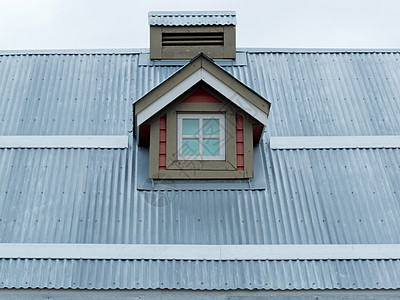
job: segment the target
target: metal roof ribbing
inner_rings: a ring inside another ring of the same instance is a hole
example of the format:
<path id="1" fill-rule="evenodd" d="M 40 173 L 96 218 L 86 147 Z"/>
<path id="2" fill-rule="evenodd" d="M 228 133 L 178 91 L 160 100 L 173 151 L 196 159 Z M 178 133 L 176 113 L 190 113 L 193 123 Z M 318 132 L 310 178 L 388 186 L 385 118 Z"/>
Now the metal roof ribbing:
<path id="1" fill-rule="evenodd" d="M 153 11 L 148 13 L 149 26 L 201 26 L 224 25 L 236 25 L 236 11 Z"/>
<path id="2" fill-rule="evenodd" d="M 135 97 L 134 92 L 136 85 L 131 78 L 131 72 L 136 70 L 133 65 L 137 64 L 137 55 L 42 55 L 24 56 L 0 56 L 0 115 L 0 135 L 124 135 L 133 124 L 131 104 Z"/>
<path id="3" fill-rule="evenodd" d="M 177 67 L 138 67 L 139 54 L 124 54 L 120 55 L 108 54 L 100 54 L 88 55 L 58 54 L 56 55 L 30 55 L 0 56 L 0 123 L 0 135 L 126 135 L 133 128 L 132 109 L 132 103 L 178 69 Z"/>
<path id="4" fill-rule="evenodd" d="M 330 260 L 308 261 L 295 260 L 291 261 L 184 261 L 170 260 L 67 260 L 59 259 L 55 260 L 43 259 L 0 259 L 0 288 L 97 289 L 179 289 L 202 290 L 323 290 L 400 289 L 399 277 L 394 274 L 400 274 L 400 260 Z"/>
<path id="5" fill-rule="evenodd" d="M 284 151 L 265 149 L 265 170 L 268 183 L 266 191 L 229 191 L 135 192 L 135 168 L 133 140 L 129 148 L 125 150 L 19 149 L 0 150 L 1 177 L 0 194 L 5 195 L 1 204 L 1 242 L 168 243 L 208 243 L 212 244 L 271 243 L 399 243 L 400 227 L 394 216 L 400 214 L 396 200 L 399 192 L 398 168 L 398 149 L 332 150 L 298 150 Z M 175 66 L 138 66 L 139 54 L 69 54 L 0 56 L 0 135 L 132 135 L 132 103 L 177 70 Z M 399 54 L 290 54 L 259 53 L 247 54 L 248 66 L 224 67 L 228 72 L 273 102 L 268 129 L 271 135 L 390 135 L 400 132 L 399 107 Z M 39 186 L 32 181 L 39 178 Z"/>
<path id="6" fill-rule="evenodd" d="M 400 120 L 397 116 L 400 109 L 400 57 L 399 53 L 319 53 L 292 54 L 288 53 L 259 53 L 257 54 L 248 54 L 248 66 L 245 70 L 246 74 L 247 83 L 272 103 L 269 119 L 269 128 L 271 136 L 313 136 L 394 135 L 398 135 L 400 131 Z"/>
<path id="7" fill-rule="evenodd" d="M 0 149 L 0 242 L 96 243 L 269 244 L 307 244 L 400 243 L 399 168 L 399 149 L 287 150 L 270 150 L 267 133 L 264 137 L 263 166 L 267 180 L 267 190 L 141 191 L 136 190 L 136 153 L 131 134 L 133 120 L 132 103 L 176 71 L 177 66 L 139 66 L 139 54 L 64 54 L 0 55 L 0 135 L 130 135 L 129 149 Z M 273 136 L 309 136 L 398 135 L 400 131 L 399 53 L 246 53 L 248 65 L 223 68 L 273 103 L 267 130 Z M 18 276 L 10 285 L 52 287 L 47 279 L 52 269 L 61 281 L 65 265 L 72 264 L 76 273 L 94 276 L 85 286 L 107 287 L 111 281 L 96 276 L 113 273 L 92 271 L 91 265 L 115 263 L 110 269 L 122 267 L 123 261 L 57 261 L 58 269 L 42 261 L 6 260 L 9 279 Z M 358 266 L 353 273 L 358 281 L 369 274 L 380 274 L 390 289 L 390 281 L 399 270 L 379 260 L 381 271 L 374 269 L 364 272 L 370 261 L 357 261 Z M 330 287 L 323 274 L 335 275 L 340 266 L 325 261 L 318 276 L 322 286 Z M 286 268 L 275 267 L 268 272 L 285 285 L 285 277 L 294 274 L 294 266 L 288 263 Z M 263 268 L 250 272 L 247 265 L 238 263 L 237 268 L 219 269 L 219 275 L 230 276 L 232 269 L 238 274 L 260 274 Z M 172 274 L 170 265 L 160 264 L 151 274 Z M 302 279 L 316 271 L 296 262 Z M 190 265 L 180 273 L 197 272 L 199 261 Z M 210 289 L 220 287 L 219 278 L 208 278 Z M 129 272 L 136 270 L 129 262 L 124 265 Z M 146 271 L 153 263 L 140 261 Z M 307 281 L 298 281 L 300 288 L 307 288 Z M 347 262 L 340 265 L 347 270 L 353 262 Z M 29 279 L 39 280 L 36 274 L 42 274 L 40 284 Z M 25 272 L 29 267 L 40 272 Z M 137 277 L 144 278 L 142 271 Z"/>
<path id="8" fill-rule="evenodd" d="M 272 136 L 319 136 L 398 135 L 400 131 L 400 121 L 396 112 L 400 111 L 400 89 L 398 83 L 400 79 L 400 53 L 395 53 L 247 53 L 248 66 L 237 66 L 223 67 L 229 72 L 272 103 L 268 130 Z M 139 54 L 54 54 L 36 55 L 0 55 L 0 135 L 124 135 L 132 129 L 132 103 L 138 99 L 180 68 L 176 66 L 139 66 Z"/>
<path id="9" fill-rule="evenodd" d="M 265 155 L 262 162 L 266 173 L 267 190 L 151 191 L 136 191 L 135 186 L 135 152 L 131 139 L 129 149 L 0 149 L 0 170 L 2 170 L 0 184 L 0 243 L 97 243 L 182 244 L 341 244 L 400 243 L 400 207 L 398 201 L 399 189 L 400 149 L 304 150 L 271 150 L 265 144 Z"/>

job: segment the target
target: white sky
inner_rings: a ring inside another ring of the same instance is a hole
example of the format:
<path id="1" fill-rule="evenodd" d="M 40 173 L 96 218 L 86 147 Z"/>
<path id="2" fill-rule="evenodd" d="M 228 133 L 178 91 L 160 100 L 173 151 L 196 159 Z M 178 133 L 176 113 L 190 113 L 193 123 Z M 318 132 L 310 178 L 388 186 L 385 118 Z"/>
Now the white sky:
<path id="1" fill-rule="evenodd" d="M 0 50 L 19 49 L 76 49 L 105 48 L 149 48 L 149 35 L 147 13 L 151 10 L 237 10 L 237 47 L 287 48 L 400 48 L 400 0 L 231 0 L 113 0 L 0 0 Z"/>

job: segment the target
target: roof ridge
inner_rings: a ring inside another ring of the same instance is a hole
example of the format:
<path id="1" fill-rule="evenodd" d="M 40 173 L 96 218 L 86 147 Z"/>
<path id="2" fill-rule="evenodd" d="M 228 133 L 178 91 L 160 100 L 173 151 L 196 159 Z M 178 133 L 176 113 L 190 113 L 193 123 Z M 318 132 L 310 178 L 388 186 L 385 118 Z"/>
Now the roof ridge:
<path id="1" fill-rule="evenodd" d="M 342 48 L 237 48 L 237 52 L 258 53 L 387 53 L 400 52 L 400 48 Z"/>
<path id="2" fill-rule="evenodd" d="M 193 16 L 194 15 L 225 15 L 236 15 L 236 11 L 233 11 L 224 10 L 220 11 L 149 11 L 148 15 L 151 16 L 167 16 L 165 15 L 172 16 L 189 15 Z"/>
<path id="3" fill-rule="evenodd" d="M 109 49 L 54 49 L 10 50 L 0 50 L 0 55 L 51 55 L 72 55 L 85 54 L 89 55 L 98 54 L 140 54 L 149 53 L 149 48 L 111 48 Z M 345 48 L 237 48 L 237 53 L 269 53 L 267 54 L 276 53 L 287 53 L 291 54 L 304 53 L 399 53 L 400 49 L 389 49 L 371 48 L 367 49 Z"/>

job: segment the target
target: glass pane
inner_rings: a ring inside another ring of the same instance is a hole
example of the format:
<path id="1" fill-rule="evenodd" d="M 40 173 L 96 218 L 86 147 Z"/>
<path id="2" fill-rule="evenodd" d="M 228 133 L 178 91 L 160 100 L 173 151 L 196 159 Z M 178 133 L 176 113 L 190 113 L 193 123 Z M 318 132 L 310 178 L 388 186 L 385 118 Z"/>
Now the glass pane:
<path id="1" fill-rule="evenodd" d="M 183 119 L 182 122 L 182 131 L 183 135 L 198 135 L 199 133 L 199 119 Z"/>
<path id="2" fill-rule="evenodd" d="M 203 155 L 208 156 L 213 156 L 220 155 L 220 148 L 219 139 L 203 139 Z"/>
<path id="3" fill-rule="evenodd" d="M 188 139 L 184 138 L 182 141 L 182 155 L 199 155 L 199 140 L 197 139 Z"/>
<path id="4" fill-rule="evenodd" d="M 203 119 L 203 134 L 206 135 L 219 135 L 219 119 Z"/>

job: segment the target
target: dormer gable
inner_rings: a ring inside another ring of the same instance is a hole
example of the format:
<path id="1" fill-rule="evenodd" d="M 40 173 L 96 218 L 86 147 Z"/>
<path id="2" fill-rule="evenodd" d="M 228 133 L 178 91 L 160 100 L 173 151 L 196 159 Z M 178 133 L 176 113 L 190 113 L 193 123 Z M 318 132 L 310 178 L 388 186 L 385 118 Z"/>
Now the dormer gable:
<path id="1" fill-rule="evenodd" d="M 150 177 L 156 179 L 244 179 L 253 177 L 253 145 L 259 142 L 263 129 L 267 124 L 270 103 L 217 65 L 204 54 L 200 54 L 178 71 L 137 101 L 134 105 L 135 117 L 135 132 L 139 145 L 150 148 Z"/>

